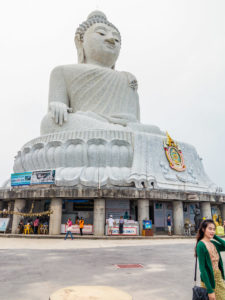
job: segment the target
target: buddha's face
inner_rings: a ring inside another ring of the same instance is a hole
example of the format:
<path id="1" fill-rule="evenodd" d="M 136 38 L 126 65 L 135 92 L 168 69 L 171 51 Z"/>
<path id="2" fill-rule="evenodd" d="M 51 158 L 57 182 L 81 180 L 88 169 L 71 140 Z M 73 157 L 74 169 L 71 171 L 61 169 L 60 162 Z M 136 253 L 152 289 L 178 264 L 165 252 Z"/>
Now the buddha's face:
<path id="1" fill-rule="evenodd" d="M 85 58 L 85 63 L 97 64 L 106 67 L 110 67 L 114 66 L 117 59 L 119 55 L 121 43 L 119 34 L 115 29 L 105 24 L 99 23 L 93 25 L 85 32 L 83 40 L 83 46 Z"/>

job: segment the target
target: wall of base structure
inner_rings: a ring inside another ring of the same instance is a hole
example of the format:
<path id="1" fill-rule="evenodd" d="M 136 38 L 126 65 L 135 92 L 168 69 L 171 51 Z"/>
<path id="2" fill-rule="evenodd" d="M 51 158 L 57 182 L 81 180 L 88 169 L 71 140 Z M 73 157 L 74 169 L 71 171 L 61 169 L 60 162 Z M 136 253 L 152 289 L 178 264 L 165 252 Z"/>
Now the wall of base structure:
<path id="1" fill-rule="evenodd" d="M 199 209 L 202 217 L 210 218 L 215 214 L 220 215 L 225 221 L 225 194 L 219 194 L 195 193 L 190 193 L 178 191 L 128 188 L 107 188 L 103 189 L 89 188 L 74 188 L 49 186 L 51 187 L 36 186 L 33 188 L 0 189 L 0 209 L 11 207 L 16 211 L 21 211 L 34 201 L 34 211 L 42 211 L 47 203 L 52 212 L 49 221 L 49 234 L 60 234 L 61 228 L 61 223 L 64 223 L 67 217 L 76 215 L 79 216 L 79 213 L 77 203 L 88 202 L 91 208 L 88 214 L 82 213 L 88 223 L 94 225 L 94 235 L 101 236 L 105 234 L 105 225 L 106 219 L 111 213 L 116 218 L 127 213 L 133 219 L 139 222 L 141 234 L 142 230 L 142 221 L 145 219 L 151 219 L 156 232 L 161 230 L 167 231 L 167 226 L 166 219 L 169 213 L 172 217 L 174 235 L 183 235 L 184 222 L 188 218 L 193 225 L 194 219 L 194 212 L 195 208 Z M 12 215 L 11 232 L 15 233 L 21 217 L 17 215 Z"/>

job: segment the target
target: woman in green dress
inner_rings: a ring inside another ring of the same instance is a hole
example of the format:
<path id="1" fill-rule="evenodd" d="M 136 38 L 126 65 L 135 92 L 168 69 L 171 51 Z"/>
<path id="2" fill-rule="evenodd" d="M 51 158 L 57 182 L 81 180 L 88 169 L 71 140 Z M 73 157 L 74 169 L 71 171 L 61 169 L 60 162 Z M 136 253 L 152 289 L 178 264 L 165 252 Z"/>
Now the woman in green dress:
<path id="1" fill-rule="evenodd" d="M 210 219 L 207 219 L 202 222 L 198 230 L 197 237 L 196 250 L 196 254 L 198 258 L 199 262 L 200 275 L 201 279 L 201 286 L 207 289 L 209 298 L 209 300 L 225 300 L 225 287 L 224 278 L 225 280 L 223 264 L 220 252 L 225 250 L 225 241 L 221 238 L 216 235 L 215 234 L 216 227 L 214 221 Z"/>

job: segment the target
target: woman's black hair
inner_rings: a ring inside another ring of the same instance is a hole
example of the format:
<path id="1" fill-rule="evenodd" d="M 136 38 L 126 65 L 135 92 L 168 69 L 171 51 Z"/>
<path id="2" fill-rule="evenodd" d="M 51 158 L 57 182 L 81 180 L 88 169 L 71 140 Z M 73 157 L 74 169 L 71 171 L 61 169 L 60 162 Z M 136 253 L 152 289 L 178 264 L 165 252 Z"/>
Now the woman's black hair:
<path id="1" fill-rule="evenodd" d="M 198 243 L 198 242 L 204 238 L 205 230 L 209 224 L 213 224 L 216 228 L 216 226 L 213 220 L 211 219 L 205 219 L 207 220 L 203 220 L 201 223 L 197 232 L 196 239 L 197 240 L 195 250 L 195 256 L 197 256 L 197 251 L 196 251 Z"/>

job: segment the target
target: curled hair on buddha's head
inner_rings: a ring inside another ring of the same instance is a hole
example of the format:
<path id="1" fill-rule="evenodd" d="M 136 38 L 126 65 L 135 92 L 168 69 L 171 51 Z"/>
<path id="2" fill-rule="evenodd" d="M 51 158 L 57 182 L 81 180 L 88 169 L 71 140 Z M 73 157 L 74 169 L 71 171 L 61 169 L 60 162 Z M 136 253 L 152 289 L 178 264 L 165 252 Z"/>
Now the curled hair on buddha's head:
<path id="1" fill-rule="evenodd" d="M 197 233 L 196 238 L 197 242 L 196 240 L 195 254 L 197 253 L 196 250 L 198 242 L 202 240 L 204 237 L 205 231 L 207 227 L 209 224 L 213 224 L 216 228 L 216 226 L 213 220 L 211 219 L 206 219 L 202 221 L 199 227 Z"/>
<path id="2" fill-rule="evenodd" d="M 85 58 L 84 55 L 83 47 L 82 46 L 84 35 L 88 28 L 89 28 L 93 25 L 99 23 L 105 24 L 113 28 L 118 32 L 120 40 L 120 44 L 121 42 L 121 36 L 119 30 L 113 24 L 108 21 L 106 16 L 103 12 L 96 10 L 89 14 L 86 21 L 85 21 L 81 24 L 79 26 L 76 31 L 75 36 L 75 44 L 77 49 L 78 57 L 78 63 L 84 63 Z"/>

